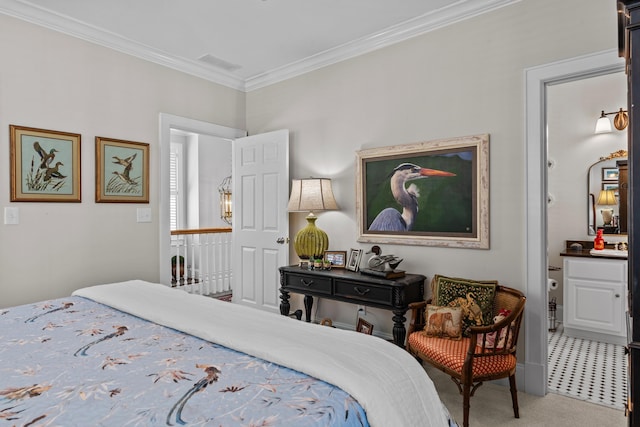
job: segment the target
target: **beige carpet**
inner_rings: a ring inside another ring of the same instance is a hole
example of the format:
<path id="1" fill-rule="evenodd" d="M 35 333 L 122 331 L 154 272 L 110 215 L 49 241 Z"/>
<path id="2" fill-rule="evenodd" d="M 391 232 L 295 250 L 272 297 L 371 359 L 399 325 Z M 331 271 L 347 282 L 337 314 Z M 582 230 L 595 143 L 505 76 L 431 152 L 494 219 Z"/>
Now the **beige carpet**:
<path id="1" fill-rule="evenodd" d="M 527 426 L 598 427 L 622 427 L 627 425 L 627 420 L 623 411 L 551 393 L 543 397 L 526 394 L 520 391 L 518 395 L 520 414 L 519 420 L 513 417 L 509 388 L 493 383 L 484 383 L 470 400 L 470 427 L 520 427 Z M 462 396 L 458 393 L 458 389 L 449 376 L 425 364 L 425 369 L 434 382 L 442 400 L 461 427 L 463 414 L 462 407 Z"/>

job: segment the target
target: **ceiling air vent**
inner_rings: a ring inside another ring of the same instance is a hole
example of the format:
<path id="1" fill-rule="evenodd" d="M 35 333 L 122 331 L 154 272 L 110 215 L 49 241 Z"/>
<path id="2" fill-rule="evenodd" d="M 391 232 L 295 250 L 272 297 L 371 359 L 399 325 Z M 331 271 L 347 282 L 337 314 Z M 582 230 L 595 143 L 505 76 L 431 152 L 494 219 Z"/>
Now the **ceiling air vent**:
<path id="1" fill-rule="evenodd" d="M 225 70 L 230 72 L 235 71 L 243 67 L 240 65 L 231 63 L 219 58 L 214 56 L 210 54 L 205 54 L 198 58 L 198 60 L 204 62 L 208 64 Z"/>

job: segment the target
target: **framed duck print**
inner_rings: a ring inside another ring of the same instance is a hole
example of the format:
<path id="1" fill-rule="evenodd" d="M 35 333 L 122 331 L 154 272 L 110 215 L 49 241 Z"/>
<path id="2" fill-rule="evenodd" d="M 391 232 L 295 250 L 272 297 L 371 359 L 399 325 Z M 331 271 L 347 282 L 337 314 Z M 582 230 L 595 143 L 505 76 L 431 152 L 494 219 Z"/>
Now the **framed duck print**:
<path id="1" fill-rule="evenodd" d="M 10 161 L 11 193 L 10 198 L 12 202 L 81 202 L 81 155 L 81 134 L 10 125 Z"/>
<path id="2" fill-rule="evenodd" d="M 96 137 L 96 203 L 149 203 L 149 144 L 102 137 Z"/>

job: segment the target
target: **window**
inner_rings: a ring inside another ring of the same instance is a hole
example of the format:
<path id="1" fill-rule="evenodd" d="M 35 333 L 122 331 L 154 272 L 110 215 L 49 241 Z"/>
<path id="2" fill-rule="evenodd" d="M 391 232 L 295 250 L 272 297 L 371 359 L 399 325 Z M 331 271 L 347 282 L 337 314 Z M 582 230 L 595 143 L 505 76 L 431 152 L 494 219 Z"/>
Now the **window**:
<path id="1" fill-rule="evenodd" d="M 170 148 L 170 222 L 170 230 L 176 230 L 184 227 L 184 189 L 183 144 L 171 142 Z"/>

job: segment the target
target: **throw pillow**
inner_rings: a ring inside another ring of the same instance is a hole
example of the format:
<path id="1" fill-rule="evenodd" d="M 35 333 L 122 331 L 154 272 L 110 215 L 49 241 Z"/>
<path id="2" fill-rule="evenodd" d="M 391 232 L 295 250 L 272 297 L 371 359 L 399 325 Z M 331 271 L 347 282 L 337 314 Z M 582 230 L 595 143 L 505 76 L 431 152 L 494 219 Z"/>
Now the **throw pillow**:
<path id="1" fill-rule="evenodd" d="M 461 339 L 462 335 L 462 309 L 459 307 L 445 307 L 432 305 L 428 304 L 426 308 L 425 313 L 426 324 L 425 325 L 425 332 L 428 336 L 443 337 L 454 339 Z"/>
<path id="2" fill-rule="evenodd" d="M 463 335 L 467 336 L 466 331 L 469 326 L 478 326 L 491 324 L 493 315 L 493 303 L 495 295 L 495 291 L 498 281 L 479 281 L 435 275 L 431 283 L 432 293 L 432 303 L 439 306 L 443 306 L 460 307 L 463 312 Z"/>

